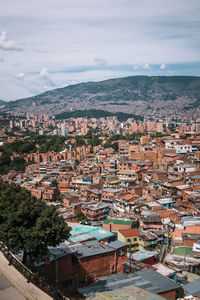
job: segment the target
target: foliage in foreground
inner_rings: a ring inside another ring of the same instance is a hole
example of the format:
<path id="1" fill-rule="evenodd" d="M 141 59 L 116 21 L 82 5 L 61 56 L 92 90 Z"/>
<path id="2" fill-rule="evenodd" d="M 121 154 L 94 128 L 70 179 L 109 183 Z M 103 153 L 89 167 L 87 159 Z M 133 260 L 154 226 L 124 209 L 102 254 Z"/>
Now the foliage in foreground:
<path id="1" fill-rule="evenodd" d="M 48 206 L 43 201 L 31 196 L 30 192 L 12 183 L 11 184 L 0 181 L 0 241 L 7 245 L 10 250 L 17 253 L 20 249 L 24 251 L 24 255 L 23 262 L 28 265 L 31 265 L 35 262 L 40 262 L 48 259 L 49 255 L 48 246 L 55 246 L 69 237 L 70 232 L 70 228 L 58 214 L 53 206 Z"/>

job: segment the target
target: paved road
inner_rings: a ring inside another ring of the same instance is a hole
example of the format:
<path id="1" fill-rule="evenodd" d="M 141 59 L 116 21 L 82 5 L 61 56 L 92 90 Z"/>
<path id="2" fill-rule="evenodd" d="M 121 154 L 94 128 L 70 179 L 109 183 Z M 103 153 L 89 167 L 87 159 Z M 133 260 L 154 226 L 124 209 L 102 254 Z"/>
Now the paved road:
<path id="1" fill-rule="evenodd" d="M 31 283 L 28 283 L 25 277 L 17 271 L 14 267 L 15 266 L 8 266 L 8 262 L 0 250 L 0 300 L 26 300 L 26 297 L 29 298 L 32 296 L 32 298 L 40 300 L 53 300 L 53 298 L 48 295 L 38 288 L 38 287 Z M 21 292 L 18 292 L 15 287 L 16 286 L 5 279 L 8 278 L 12 279 L 11 282 L 15 282 L 17 287 L 19 287 Z"/>
<path id="2" fill-rule="evenodd" d="M 16 287 L 12 286 L 10 282 L 0 273 L 0 300 L 26 300 L 26 298 L 19 293 L 15 288 Z"/>

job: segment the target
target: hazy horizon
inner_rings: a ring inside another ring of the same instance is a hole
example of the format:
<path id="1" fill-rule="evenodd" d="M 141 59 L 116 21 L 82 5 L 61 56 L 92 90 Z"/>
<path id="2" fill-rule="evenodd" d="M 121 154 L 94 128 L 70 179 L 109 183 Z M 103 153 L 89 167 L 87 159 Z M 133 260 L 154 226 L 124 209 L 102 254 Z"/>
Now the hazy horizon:
<path id="1" fill-rule="evenodd" d="M 93 82 L 99 82 L 107 80 L 112 79 L 124 78 L 132 76 L 145 76 L 154 77 L 154 76 L 156 77 L 157 75 L 143 75 L 137 74 L 139 75 L 121 76 L 123 77 L 114 78 L 110 78 L 103 80 L 93 80 Z M 41 93 L 30 96 L 31 97 L 33 97 L 44 93 L 49 91 L 53 91 L 55 89 L 63 88 L 73 84 L 68 84 L 70 85 L 65 85 L 61 87 L 58 87 L 52 88 Z M 167 77 L 180 76 L 180 77 L 182 76 L 195 77 L 199 78 L 200 76 L 184 75 L 160 75 L 157 77 Z M 0 99 L 1 100 L 7 102 L 8 102 L 24 99 L 28 98 L 29 97 L 25 97 L 21 98 L 9 100 Z M 92 82 L 92 80 L 88 81 L 84 81 L 75 83 L 72 85 L 75 85 L 83 83 Z"/>

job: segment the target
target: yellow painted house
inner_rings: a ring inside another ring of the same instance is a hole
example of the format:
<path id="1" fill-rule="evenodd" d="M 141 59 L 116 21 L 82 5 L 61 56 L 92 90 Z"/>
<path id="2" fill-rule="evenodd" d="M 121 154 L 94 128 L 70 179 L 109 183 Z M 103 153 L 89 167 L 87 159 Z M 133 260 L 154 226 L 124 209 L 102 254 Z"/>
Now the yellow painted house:
<path id="1" fill-rule="evenodd" d="M 137 251 L 151 248 L 151 242 L 144 236 L 142 236 L 138 229 L 126 229 L 117 232 L 118 236 L 118 240 L 124 242 L 129 246 L 128 249 L 130 251 Z"/>

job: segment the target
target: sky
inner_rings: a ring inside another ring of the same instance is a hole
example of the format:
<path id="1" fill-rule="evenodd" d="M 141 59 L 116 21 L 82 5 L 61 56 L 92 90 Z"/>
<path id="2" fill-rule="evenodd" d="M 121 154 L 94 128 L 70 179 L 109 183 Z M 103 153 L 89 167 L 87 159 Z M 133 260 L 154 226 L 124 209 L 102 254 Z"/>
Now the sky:
<path id="1" fill-rule="evenodd" d="M 53 89 L 81 82 L 106 80 L 104 79 L 138 75 L 159 76 L 185 75 L 200 76 L 200 0 L 34 0 L 0 0 L 0 99 L 8 101 L 28 97 Z"/>

